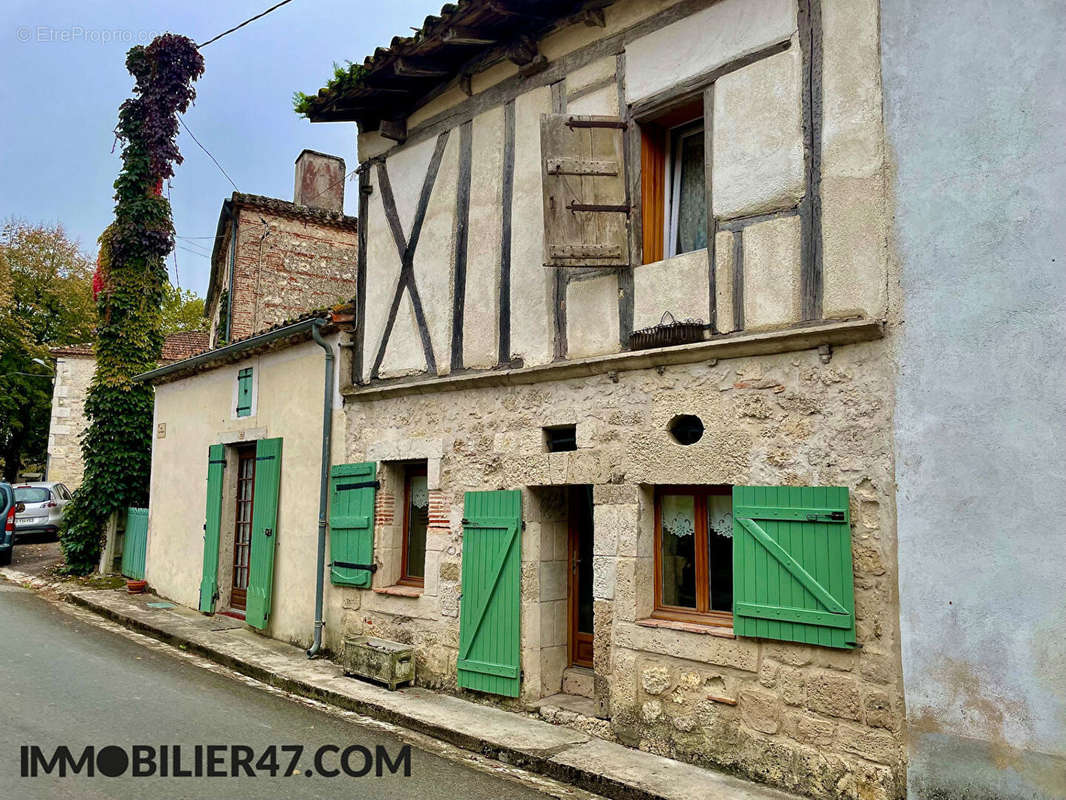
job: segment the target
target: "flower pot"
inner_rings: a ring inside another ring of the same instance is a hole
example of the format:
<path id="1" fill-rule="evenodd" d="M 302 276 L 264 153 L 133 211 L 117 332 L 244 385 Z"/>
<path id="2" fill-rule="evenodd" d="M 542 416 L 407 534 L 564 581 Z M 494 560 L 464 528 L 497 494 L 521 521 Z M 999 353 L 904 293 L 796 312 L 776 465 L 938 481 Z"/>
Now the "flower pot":
<path id="1" fill-rule="evenodd" d="M 137 594 L 142 593 L 146 590 L 147 584 L 146 580 L 127 580 L 127 592 L 131 594 Z"/>

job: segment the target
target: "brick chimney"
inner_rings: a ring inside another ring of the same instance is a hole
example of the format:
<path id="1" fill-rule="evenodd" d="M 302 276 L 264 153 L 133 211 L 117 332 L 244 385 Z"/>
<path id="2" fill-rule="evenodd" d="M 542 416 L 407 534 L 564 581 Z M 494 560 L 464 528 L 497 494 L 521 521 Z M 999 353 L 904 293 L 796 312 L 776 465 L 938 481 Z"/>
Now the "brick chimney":
<path id="1" fill-rule="evenodd" d="M 304 149 L 295 161 L 295 179 L 294 200 L 296 204 L 343 212 L 345 163 L 342 158 L 307 149 Z"/>

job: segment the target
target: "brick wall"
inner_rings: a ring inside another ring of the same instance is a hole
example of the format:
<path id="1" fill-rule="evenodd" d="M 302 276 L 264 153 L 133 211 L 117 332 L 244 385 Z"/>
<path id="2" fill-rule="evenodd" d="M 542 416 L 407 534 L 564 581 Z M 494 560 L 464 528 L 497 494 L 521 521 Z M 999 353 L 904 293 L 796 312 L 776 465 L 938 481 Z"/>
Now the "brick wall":
<path id="1" fill-rule="evenodd" d="M 235 265 L 233 297 L 230 304 L 233 316 L 231 339 L 247 337 L 313 308 L 329 306 L 352 298 L 355 293 L 355 276 L 357 253 L 357 230 L 281 215 L 259 208 L 240 208 L 239 214 L 237 251 Z"/>

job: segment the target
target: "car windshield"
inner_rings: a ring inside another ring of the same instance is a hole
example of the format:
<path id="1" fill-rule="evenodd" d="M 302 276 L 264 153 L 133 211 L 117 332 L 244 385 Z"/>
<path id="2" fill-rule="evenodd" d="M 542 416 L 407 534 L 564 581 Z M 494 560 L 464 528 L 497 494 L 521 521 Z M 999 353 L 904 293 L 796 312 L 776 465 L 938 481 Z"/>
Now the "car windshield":
<path id="1" fill-rule="evenodd" d="M 20 488 L 15 488 L 14 493 L 16 502 L 28 503 L 37 503 L 49 501 L 50 494 L 48 489 L 39 487 L 22 487 Z"/>

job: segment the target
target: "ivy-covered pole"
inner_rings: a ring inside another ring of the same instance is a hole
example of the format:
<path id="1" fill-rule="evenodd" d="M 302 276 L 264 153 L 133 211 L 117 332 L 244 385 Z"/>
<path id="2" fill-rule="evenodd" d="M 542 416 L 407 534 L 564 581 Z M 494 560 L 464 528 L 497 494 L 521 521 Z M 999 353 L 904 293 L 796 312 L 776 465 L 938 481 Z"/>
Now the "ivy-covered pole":
<path id="1" fill-rule="evenodd" d="M 67 508 L 61 539 L 68 573 L 85 574 L 93 570 L 98 560 L 104 526 L 112 513 L 148 503 L 153 407 L 153 387 L 133 382 L 133 376 L 156 367 L 162 351 L 161 312 L 164 288 L 168 280 L 165 259 L 175 244 L 170 205 L 162 195 L 162 184 L 183 160 L 177 147 L 178 113 L 185 111 L 196 95 L 191 85 L 203 72 L 203 60 L 193 41 L 180 35 L 166 34 L 156 37 L 147 47 L 137 46 L 127 52 L 126 67 L 135 80 L 133 95 L 120 106 L 116 135 L 122 143 L 122 167 L 115 184 L 115 219 L 100 238 L 100 258 L 95 286 L 97 311 L 96 370 L 84 404 L 89 426 L 81 442 L 85 466 L 83 483 Z"/>

